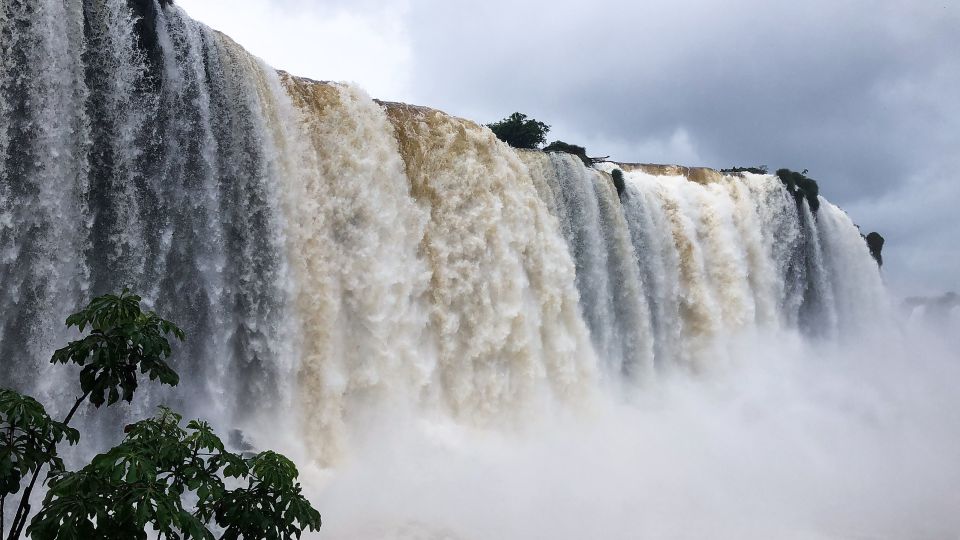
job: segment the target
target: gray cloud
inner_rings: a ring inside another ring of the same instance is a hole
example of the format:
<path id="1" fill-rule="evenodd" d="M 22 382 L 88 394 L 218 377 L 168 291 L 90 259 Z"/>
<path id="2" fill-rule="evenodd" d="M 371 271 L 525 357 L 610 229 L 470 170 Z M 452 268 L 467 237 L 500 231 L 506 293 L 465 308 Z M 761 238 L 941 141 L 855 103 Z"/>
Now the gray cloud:
<path id="1" fill-rule="evenodd" d="M 547 7 L 494 0 L 476 8 L 430 1 L 415 2 L 411 16 L 415 78 L 425 81 L 416 94 L 429 103 L 494 119 L 518 108 L 571 128 L 571 133 L 587 139 L 635 140 L 646 137 L 668 138 L 679 128 L 686 129 L 708 165 L 762 163 L 809 168 L 826 179 L 835 177 L 834 196 L 847 200 L 859 191 L 859 176 L 869 176 L 874 187 L 889 190 L 906 171 L 926 161 L 951 141 L 929 141 L 922 133 L 928 123 L 915 116 L 924 106 L 935 119 L 956 111 L 957 92 L 944 83 L 939 101 L 925 94 L 940 76 L 959 82 L 960 19 L 955 8 L 923 9 L 905 4 L 878 9 L 873 2 L 803 2 L 784 8 L 769 2 L 672 2 L 668 8 L 658 4 L 617 2 L 553 3 Z M 617 156 L 624 159 L 661 160 L 671 156 Z"/>
<path id="2" fill-rule="evenodd" d="M 846 208 L 866 230 L 879 230 L 888 237 L 890 279 L 904 292 L 930 287 L 959 288 L 960 256 L 955 255 L 960 223 L 954 212 L 960 193 L 953 187 L 960 139 L 960 10 L 956 0 L 886 1 L 854 0 L 811 0 L 802 2 L 678 0 L 660 2 L 615 0 L 531 2 L 496 0 L 472 3 L 426 0 L 179 0 L 183 4 L 232 24 L 227 33 L 251 33 L 240 40 L 272 61 L 314 78 L 353 78 L 377 96 L 427 105 L 485 123 L 519 110 L 553 125 L 551 137 L 585 145 L 591 153 L 628 161 L 669 162 L 716 167 L 765 164 L 771 167 L 808 168 L 828 198 Z M 348 21 L 357 29 L 322 38 L 336 20 Z M 267 28 L 259 18 L 244 22 L 244 8 L 288 28 Z M 307 39 L 289 37 L 316 26 L 318 36 Z"/>
<path id="3" fill-rule="evenodd" d="M 413 2 L 410 21 L 417 100 L 465 116 L 490 122 L 518 109 L 553 125 L 556 137 L 585 144 L 591 152 L 629 161 L 678 162 L 716 167 L 759 164 L 810 170 L 828 198 L 860 212 L 853 217 L 868 230 L 879 229 L 888 236 L 892 262 L 900 252 L 939 267 L 913 272 L 898 261 L 891 264 L 892 279 L 906 291 L 933 277 L 938 286 L 957 287 L 958 257 L 931 257 L 935 253 L 953 252 L 960 225 L 952 210 L 960 193 L 942 187 L 954 182 L 948 160 L 960 147 L 960 10 L 956 2 L 816 1 L 787 3 L 752 0 L 721 2 L 686 0 L 671 2 L 551 2 L 548 6 L 495 0 L 472 6 L 436 1 Z M 931 205 L 925 193 L 953 196 L 951 205 Z M 898 216 L 924 213 L 927 217 L 911 226 Z"/>

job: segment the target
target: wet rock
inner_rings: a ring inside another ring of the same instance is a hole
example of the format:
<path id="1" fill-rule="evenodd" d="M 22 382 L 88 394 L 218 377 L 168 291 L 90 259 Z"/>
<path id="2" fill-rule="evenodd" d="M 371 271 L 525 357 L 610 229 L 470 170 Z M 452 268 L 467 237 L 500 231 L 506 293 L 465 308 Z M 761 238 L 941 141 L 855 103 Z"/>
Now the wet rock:
<path id="1" fill-rule="evenodd" d="M 623 173 L 623 171 L 619 169 L 615 169 L 612 173 L 612 179 L 615 187 L 617 191 L 619 197 L 622 198 L 625 190 L 625 183 Z"/>
<path id="2" fill-rule="evenodd" d="M 878 232 L 872 232 L 865 236 L 865 239 L 871 254 L 880 267 L 883 263 L 882 254 L 882 250 L 885 240 Z"/>

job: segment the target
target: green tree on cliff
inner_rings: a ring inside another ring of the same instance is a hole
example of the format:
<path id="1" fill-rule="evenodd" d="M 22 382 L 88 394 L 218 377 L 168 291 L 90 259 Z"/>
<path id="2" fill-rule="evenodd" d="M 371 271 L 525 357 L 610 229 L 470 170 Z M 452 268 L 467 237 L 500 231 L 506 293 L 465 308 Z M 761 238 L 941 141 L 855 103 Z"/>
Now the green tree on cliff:
<path id="1" fill-rule="evenodd" d="M 503 120 L 487 125 L 498 138 L 513 147 L 525 149 L 536 149 L 546 141 L 546 136 L 550 129 L 549 125 L 529 118 L 524 114 L 516 112 Z"/>

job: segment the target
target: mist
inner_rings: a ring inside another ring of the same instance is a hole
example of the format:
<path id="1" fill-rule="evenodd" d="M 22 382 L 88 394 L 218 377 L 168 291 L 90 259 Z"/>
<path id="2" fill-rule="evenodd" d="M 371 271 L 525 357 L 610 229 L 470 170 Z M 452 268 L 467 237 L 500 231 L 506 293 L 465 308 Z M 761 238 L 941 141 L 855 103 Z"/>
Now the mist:
<path id="1" fill-rule="evenodd" d="M 87 422 L 81 453 L 113 446 L 126 426 L 167 405 L 210 422 L 239 451 L 276 449 L 295 460 L 310 501 L 325 517 L 319 538 L 460 540 L 550 538 L 940 539 L 960 534 L 960 396 L 960 317 L 955 306 L 903 307 L 890 283 L 922 282 L 933 292 L 956 280 L 956 248 L 887 251 L 884 271 L 863 240 L 875 216 L 901 226 L 889 234 L 894 247 L 937 229 L 933 244 L 951 246 L 956 222 L 949 161 L 878 159 L 865 173 L 896 163 L 909 184 L 878 180 L 875 201 L 845 207 L 807 181 L 791 183 L 769 174 L 633 163 L 595 163 L 570 154 L 511 148 L 485 126 L 432 108 L 375 100 L 360 87 L 299 77 L 267 63 L 174 5 L 143 3 L 138 16 L 126 0 L 4 4 L 0 34 L 18 54 L 0 58 L 0 272 L 6 294 L 0 297 L 0 385 L 39 397 L 55 411 L 73 403 L 76 374 L 49 364 L 51 352 L 77 335 L 58 322 L 95 296 L 126 289 L 143 292 L 144 305 L 181 325 L 188 339 L 173 350 L 169 365 L 181 375 L 176 389 L 144 382 L 134 403 Z M 727 156 L 716 143 L 746 132 L 748 146 L 769 136 L 707 113 L 726 99 L 719 93 L 695 107 L 674 102 L 673 111 L 697 110 L 717 134 L 714 145 L 693 124 L 637 113 L 622 117 L 625 130 L 656 133 L 642 146 L 665 156 Z M 588 99 L 589 83 L 560 93 L 578 103 L 616 105 L 620 94 L 669 114 L 670 88 L 634 95 L 620 75 Z M 376 21 L 351 19 L 336 1 L 327 13 L 347 35 L 395 24 L 388 10 Z M 310 21 L 277 13 L 258 0 L 265 21 L 295 25 L 299 44 L 312 40 Z M 443 90 L 484 88 L 483 68 Z M 363 57 L 391 48 L 401 65 L 408 50 L 387 41 L 371 43 Z M 829 147 L 847 132 L 813 130 L 806 135 Z M 603 111 L 585 106 L 570 119 L 602 119 Z M 515 78 L 529 77 L 555 69 L 533 62 Z M 927 9 L 919 22 L 934 18 L 939 32 L 950 26 Z M 691 100 L 700 87 L 676 78 Z M 854 147 L 891 148 L 866 137 Z M 586 74 L 567 68 L 563 76 L 590 82 Z M 451 9 L 424 1 L 410 9 Z M 428 70 L 409 80 L 441 80 Z M 834 39 L 852 43 L 842 24 Z M 891 131 L 888 117 L 870 132 Z M 613 132 L 599 136 L 632 147 Z M 863 22 L 851 36 L 872 34 Z"/>
<path id="2" fill-rule="evenodd" d="M 792 332 L 738 337 L 726 345 L 728 364 L 699 374 L 675 372 L 618 400 L 601 395 L 576 410 L 550 414 L 504 429 L 469 430 L 439 419 L 399 418 L 395 410 L 384 414 L 358 437 L 358 452 L 336 471 L 308 472 L 320 507 L 325 510 L 323 538 L 470 539 L 494 538 L 861 539 L 939 539 L 960 531 L 960 463 L 955 458 L 960 442 L 960 399 L 954 386 L 960 372 L 957 344 L 958 317 L 955 310 L 951 318 L 931 324 L 915 313 L 898 321 L 899 331 L 840 344 L 810 341 Z"/>

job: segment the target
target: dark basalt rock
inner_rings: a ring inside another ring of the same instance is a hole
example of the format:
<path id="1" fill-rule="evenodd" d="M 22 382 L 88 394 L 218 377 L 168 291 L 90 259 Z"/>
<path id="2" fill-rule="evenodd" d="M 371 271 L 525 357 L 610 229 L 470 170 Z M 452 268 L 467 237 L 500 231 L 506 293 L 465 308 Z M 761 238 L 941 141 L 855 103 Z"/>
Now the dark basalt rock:
<path id="1" fill-rule="evenodd" d="M 803 199 L 807 200 L 810 210 L 815 214 L 819 208 L 819 187 L 816 181 L 806 176 L 806 170 L 800 173 L 787 169 L 778 169 L 776 175 L 783 183 L 799 204 Z"/>
<path id="2" fill-rule="evenodd" d="M 872 232 L 865 236 L 865 239 L 871 254 L 880 267 L 883 263 L 882 254 L 882 250 L 885 240 L 878 232 Z"/>
<path id="3" fill-rule="evenodd" d="M 565 152 L 577 156 L 586 166 L 590 166 L 594 163 L 587 155 L 584 147 L 557 140 L 551 143 L 542 149 L 545 152 Z"/>
<path id="4" fill-rule="evenodd" d="M 721 169 L 720 172 L 726 174 L 739 174 L 745 172 L 756 174 L 768 174 L 768 168 L 764 165 L 753 167 L 742 167 L 736 166 L 731 168 L 725 169 Z"/>
<path id="5" fill-rule="evenodd" d="M 612 179 L 615 187 L 617 191 L 619 197 L 622 199 L 625 188 L 625 183 L 623 175 L 623 171 L 619 169 L 615 169 L 612 173 Z"/>

